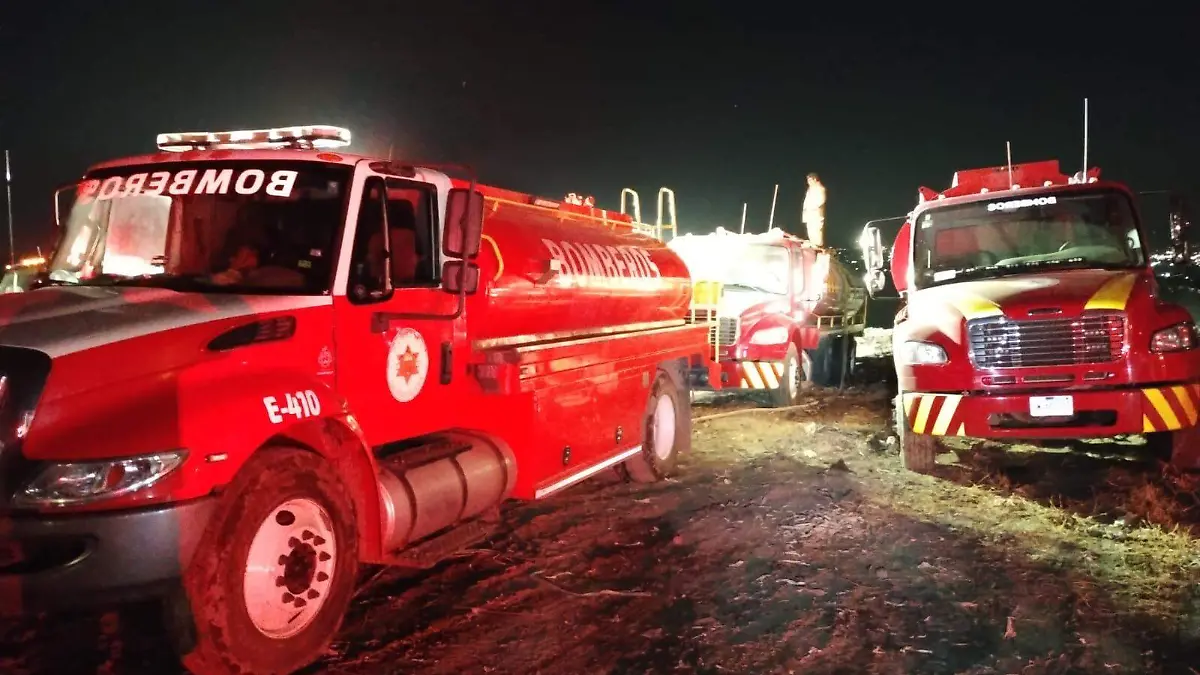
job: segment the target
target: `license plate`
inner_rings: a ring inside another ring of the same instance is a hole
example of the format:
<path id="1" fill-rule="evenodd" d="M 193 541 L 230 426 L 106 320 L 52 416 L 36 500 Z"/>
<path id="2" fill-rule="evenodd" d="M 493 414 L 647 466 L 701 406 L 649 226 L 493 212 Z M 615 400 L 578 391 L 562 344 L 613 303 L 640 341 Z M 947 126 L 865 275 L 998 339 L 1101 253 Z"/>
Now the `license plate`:
<path id="1" fill-rule="evenodd" d="M 1073 396 L 1047 396 L 1045 397 L 1030 397 L 1029 402 L 1030 410 L 1030 414 L 1035 417 L 1047 417 L 1070 416 L 1074 415 Z"/>

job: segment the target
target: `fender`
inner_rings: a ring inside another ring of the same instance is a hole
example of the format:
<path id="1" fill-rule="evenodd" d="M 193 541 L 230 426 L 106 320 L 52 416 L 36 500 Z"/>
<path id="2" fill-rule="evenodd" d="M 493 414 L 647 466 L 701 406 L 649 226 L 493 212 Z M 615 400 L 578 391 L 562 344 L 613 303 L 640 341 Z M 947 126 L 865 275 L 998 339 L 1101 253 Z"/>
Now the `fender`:
<path id="1" fill-rule="evenodd" d="M 132 500 L 141 503 L 186 500 L 206 496 L 226 486 L 255 451 L 273 442 L 293 442 L 325 456 L 338 468 L 355 500 L 364 555 L 375 555 L 380 539 L 377 469 L 373 456 L 346 402 L 330 385 L 318 377 L 298 371 L 245 369 L 240 372 L 204 367 L 163 373 L 122 383 L 118 392 L 98 387 L 41 403 L 22 449 L 25 456 L 31 460 L 80 461 L 134 456 L 182 448 L 190 453 L 184 465 L 152 490 L 123 498 L 101 501 L 80 510 L 126 508 Z M 273 418 L 265 400 L 272 398 L 279 409 L 288 409 L 287 396 L 305 395 L 311 391 L 318 406 L 296 404 L 294 413 L 281 410 Z"/>
<path id="2" fill-rule="evenodd" d="M 324 456 L 341 475 L 354 502 L 360 538 L 360 554 L 366 559 L 378 558 L 381 538 L 380 527 L 378 469 L 372 452 L 346 400 L 323 379 L 298 371 L 272 370 L 189 383 L 182 387 L 180 400 L 187 426 L 184 431 L 185 446 L 201 455 L 188 462 L 205 461 L 206 472 L 191 479 L 211 490 L 218 490 L 230 482 L 254 452 L 274 444 L 287 443 L 300 446 Z M 209 462 L 209 457 L 226 455 L 223 461 Z"/>

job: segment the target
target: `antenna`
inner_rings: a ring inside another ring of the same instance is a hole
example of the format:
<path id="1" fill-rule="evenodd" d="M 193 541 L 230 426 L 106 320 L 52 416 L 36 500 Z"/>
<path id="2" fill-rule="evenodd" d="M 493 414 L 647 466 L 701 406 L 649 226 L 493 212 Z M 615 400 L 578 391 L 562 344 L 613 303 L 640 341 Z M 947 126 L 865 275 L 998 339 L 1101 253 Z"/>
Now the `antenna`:
<path id="1" fill-rule="evenodd" d="M 768 232 L 773 226 L 773 220 L 774 216 L 779 185 L 775 183 L 774 191 L 770 213 L 768 227 Z"/>
<path id="2" fill-rule="evenodd" d="M 1083 147 L 1083 161 L 1082 174 L 1083 182 L 1087 184 L 1088 162 L 1089 123 L 1088 98 L 1084 97 L 1084 124 Z"/>
<path id="3" fill-rule="evenodd" d="M 15 248 L 13 234 L 13 221 L 12 208 L 11 185 L 11 175 L 9 155 L 9 151 L 5 149 L 5 177 L 6 189 L 7 219 L 8 228 L 10 255 L 10 264 L 15 265 Z"/>
<path id="4" fill-rule="evenodd" d="M 745 227 L 746 217 L 747 203 L 743 202 L 743 206 L 741 220 L 740 233 L 743 234 L 745 233 Z"/>
<path id="5" fill-rule="evenodd" d="M 1013 189 L 1013 174 L 1011 152 L 1011 143 L 1006 140 L 1007 165 L 1009 184 L 1009 188 Z"/>

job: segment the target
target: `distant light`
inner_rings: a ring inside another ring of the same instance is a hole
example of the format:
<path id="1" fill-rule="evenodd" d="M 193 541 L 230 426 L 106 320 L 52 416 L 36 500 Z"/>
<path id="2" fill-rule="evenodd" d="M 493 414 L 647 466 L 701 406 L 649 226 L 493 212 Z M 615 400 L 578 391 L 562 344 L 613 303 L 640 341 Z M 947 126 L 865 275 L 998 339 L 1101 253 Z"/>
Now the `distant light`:
<path id="1" fill-rule="evenodd" d="M 218 132 L 197 132 L 163 133 L 157 136 L 157 147 L 163 152 L 184 152 L 194 150 L 215 150 L 219 149 L 240 150 L 284 149 L 292 148 L 303 149 L 333 149 L 347 147 L 351 142 L 351 133 L 348 129 L 326 125 L 308 125 L 256 130 L 241 130 Z"/>

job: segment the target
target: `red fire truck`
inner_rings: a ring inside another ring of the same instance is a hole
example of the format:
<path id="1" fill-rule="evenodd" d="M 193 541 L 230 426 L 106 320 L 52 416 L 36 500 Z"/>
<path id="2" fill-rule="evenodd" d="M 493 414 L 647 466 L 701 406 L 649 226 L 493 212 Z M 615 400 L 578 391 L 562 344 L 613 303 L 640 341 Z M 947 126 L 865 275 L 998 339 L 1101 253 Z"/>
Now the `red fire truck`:
<path id="1" fill-rule="evenodd" d="M 69 193 L 59 245 L 35 291 L 0 297 L 0 392 L 4 433 L 0 461 L 0 608 L 18 612 L 142 598 L 164 598 L 172 631 L 192 672 L 290 672 L 316 659 L 337 629 L 351 596 L 359 562 L 423 567 L 488 535 L 502 500 L 541 500 L 607 469 L 647 483 L 668 475 L 691 440 L 686 370 L 707 356 L 706 328 L 685 323 L 692 288 L 683 262 L 659 240 L 640 234 L 629 216 L 474 184 L 434 168 L 344 154 L 350 132 L 333 126 L 159 136 L 159 153 L 98 164 Z"/>
<path id="2" fill-rule="evenodd" d="M 721 229 L 706 235 L 685 234 L 670 240 L 669 245 L 686 262 L 695 284 L 690 320 L 709 325 L 710 363 L 693 370 L 694 389 L 727 389 L 767 391 L 774 406 L 794 405 L 806 385 L 837 386 L 852 374 L 856 358 L 855 339 L 865 330 L 867 314 L 867 293 L 864 283 L 840 261 L 832 251 L 776 229 L 757 234 L 735 233 Z"/>
<path id="3" fill-rule="evenodd" d="M 1183 307 L 1162 301 L 1150 266 L 1144 229 L 1132 194 L 1123 184 L 1100 180 L 1097 167 L 1068 177 L 1054 160 L 956 172 L 951 188 L 940 192 L 921 187 L 918 204 L 902 226 L 893 247 L 891 276 L 904 301 L 896 317 L 893 344 L 899 388 L 896 410 L 904 464 L 913 471 L 931 471 L 943 436 L 1015 439 L 1106 437 L 1143 433 L 1151 444 L 1171 453 L 1173 461 L 1190 466 L 1200 458 L 1200 438 L 1196 428 L 1200 399 L 1200 353 L 1193 319 Z M 879 233 L 868 226 L 863 238 L 873 293 L 883 287 L 883 262 Z"/>

